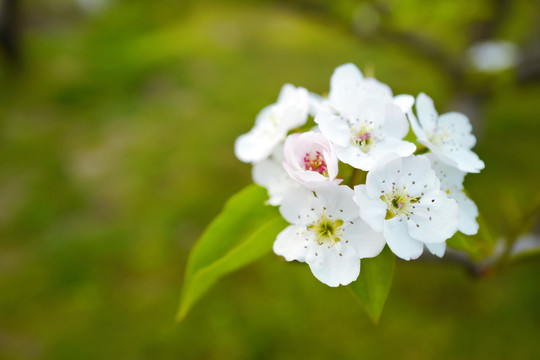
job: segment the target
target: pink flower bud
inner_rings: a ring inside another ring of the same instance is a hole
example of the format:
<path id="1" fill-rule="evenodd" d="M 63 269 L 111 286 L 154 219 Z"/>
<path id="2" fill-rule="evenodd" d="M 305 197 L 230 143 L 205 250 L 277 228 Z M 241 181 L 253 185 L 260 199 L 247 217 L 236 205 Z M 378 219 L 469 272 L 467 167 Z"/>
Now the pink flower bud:
<path id="1" fill-rule="evenodd" d="M 333 184 L 339 184 L 343 179 L 336 179 L 338 171 L 338 163 L 337 158 L 330 143 L 322 134 L 314 132 L 290 134 L 285 141 L 284 150 L 284 158 L 283 167 L 292 178 L 302 185 L 312 190 L 325 186 Z"/>

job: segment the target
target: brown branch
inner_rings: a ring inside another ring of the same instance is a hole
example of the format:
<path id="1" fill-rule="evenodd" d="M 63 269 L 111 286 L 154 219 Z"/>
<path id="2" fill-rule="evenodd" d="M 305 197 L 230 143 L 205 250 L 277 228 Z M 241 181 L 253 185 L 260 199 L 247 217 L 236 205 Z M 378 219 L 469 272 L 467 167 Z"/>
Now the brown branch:
<path id="1" fill-rule="evenodd" d="M 19 22 L 18 24 L 19 16 L 19 0 L 2 0 L 0 11 L 0 44 L 8 61 L 13 64 L 18 64 L 20 60 L 20 45 Z"/>

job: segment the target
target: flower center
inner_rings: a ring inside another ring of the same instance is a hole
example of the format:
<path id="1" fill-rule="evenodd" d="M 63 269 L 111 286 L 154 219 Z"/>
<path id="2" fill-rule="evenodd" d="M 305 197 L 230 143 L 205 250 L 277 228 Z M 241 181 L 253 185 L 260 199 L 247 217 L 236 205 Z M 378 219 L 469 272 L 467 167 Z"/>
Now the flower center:
<path id="1" fill-rule="evenodd" d="M 405 187 L 401 191 L 395 190 L 391 193 L 382 195 L 381 198 L 387 205 L 387 210 L 385 219 L 388 220 L 398 216 L 402 218 L 408 218 L 414 208 L 414 204 L 419 202 L 420 197 L 413 197 L 405 192 Z"/>
<path id="2" fill-rule="evenodd" d="M 434 130 L 431 134 L 428 134 L 428 141 L 435 145 L 439 146 L 439 147 L 447 143 L 447 139 L 452 137 L 452 133 L 451 129 L 447 126 L 443 128 L 438 128 Z"/>
<path id="3" fill-rule="evenodd" d="M 316 236 L 315 240 L 320 244 L 326 243 L 333 246 L 336 242 L 340 241 L 340 237 L 342 236 L 342 230 L 343 221 L 338 219 L 339 220 L 332 220 L 323 215 L 319 220 L 319 221 L 308 226 L 308 230 L 314 232 Z"/>
<path id="4" fill-rule="evenodd" d="M 304 167 L 306 170 L 318 172 L 320 174 L 324 176 L 328 176 L 327 165 L 322 154 L 317 150 L 314 154 L 307 153 L 304 157 Z"/>
<path id="5" fill-rule="evenodd" d="M 369 151 L 369 150 L 373 145 L 375 141 L 371 127 L 369 125 L 363 124 L 359 129 L 353 130 L 352 137 L 351 142 L 352 140 L 353 145 L 357 146 L 361 151 L 365 153 Z"/>

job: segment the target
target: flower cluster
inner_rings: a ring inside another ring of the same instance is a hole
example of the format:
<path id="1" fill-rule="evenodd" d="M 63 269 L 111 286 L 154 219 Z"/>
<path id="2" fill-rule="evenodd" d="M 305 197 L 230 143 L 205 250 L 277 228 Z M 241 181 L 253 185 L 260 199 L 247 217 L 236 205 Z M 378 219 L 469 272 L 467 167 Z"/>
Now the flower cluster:
<path id="1" fill-rule="evenodd" d="M 386 244 L 395 255 L 406 260 L 418 258 L 425 249 L 441 258 L 446 251 L 446 241 L 458 231 L 471 235 L 478 231 L 476 204 L 465 195 L 462 181 L 467 172 L 480 172 L 485 165 L 471 149 L 476 142 L 469 120 L 465 115 L 453 112 L 438 115 L 431 99 L 421 92 L 416 99 L 409 95 L 394 96 L 388 86 L 372 78 L 365 78 L 354 64 L 345 64 L 337 68 L 332 75 L 328 97 L 324 98 L 289 84 L 284 85 L 276 103 L 265 107 L 259 114 L 251 131 L 239 137 L 235 144 L 235 154 L 242 162 L 253 163 L 253 181 L 266 188 L 269 195 L 268 204 L 279 206 L 280 214 L 291 224 L 278 235 L 273 247 L 275 253 L 290 261 L 306 262 L 317 279 L 330 286 L 347 285 L 358 278 L 361 259 L 378 256 Z M 409 123 L 416 138 L 415 143 L 405 140 L 409 132 Z"/>

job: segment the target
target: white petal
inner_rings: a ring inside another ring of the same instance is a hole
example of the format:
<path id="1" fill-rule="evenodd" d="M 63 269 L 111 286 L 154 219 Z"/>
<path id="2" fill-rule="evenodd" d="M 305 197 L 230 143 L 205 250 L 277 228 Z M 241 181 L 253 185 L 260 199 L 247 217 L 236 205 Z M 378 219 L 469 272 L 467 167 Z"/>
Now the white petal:
<path id="1" fill-rule="evenodd" d="M 425 243 L 440 243 L 451 237 L 457 230 L 459 222 L 459 212 L 456 200 L 447 198 L 445 194 L 441 191 L 435 191 L 424 195 L 419 202 L 415 204 L 415 207 L 407 223 L 411 237 Z"/>
<path id="2" fill-rule="evenodd" d="M 479 228 L 479 225 L 476 219 L 479 214 L 478 209 L 475 203 L 470 199 L 462 192 L 458 192 L 453 196 L 457 202 L 459 209 L 459 221 L 458 230 L 463 233 L 467 235 L 473 235 L 477 233 Z"/>
<path id="3" fill-rule="evenodd" d="M 335 178 L 338 174 L 339 171 L 337 155 L 336 154 L 334 148 L 331 143 L 330 145 L 329 143 L 329 149 L 322 152 L 325 159 L 329 178 Z"/>
<path id="4" fill-rule="evenodd" d="M 352 224 L 348 224 L 344 229 L 342 241 L 349 241 L 348 244 L 352 246 L 356 251 L 360 258 L 369 258 L 377 256 L 383 249 L 386 243 L 382 234 L 382 232 L 376 232 L 365 222 L 360 219 L 356 219 Z"/>
<path id="5" fill-rule="evenodd" d="M 373 78 L 367 78 L 361 83 L 360 90 L 360 98 L 369 98 L 372 100 L 378 100 L 386 102 L 391 102 L 393 101 L 391 88 L 387 85 Z"/>
<path id="6" fill-rule="evenodd" d="M 471 151 L 465 148 L 457 147 L 458 148 L 444 149 L 444 153 L 445 157 L 440 158 L 444 161 L 449 157 L 455 163 L 457 168 L 463 171 L 471 173 L 477 173 L 485 167 L 485 165 L 483 161 L 479 159 L 478 155 Z M 452 163 L 449 164 L 452 165 Z"/>
<path id="7" fill-rule="evenodd" d="M 309 92 L 309 114 L 314 117 L 315 117 L 319 110 L 325 106 L 324 104 L 326 100 L 319 95 L 311 92 Z"/>
<path id="8" fill-rule="evenodd" d="M 367 171 L 372 168 L 375 163 L 376 159 L 368 154 L 364 152 L 359 148 L 350 144 L 346 146 L 335 145 L 334 148 L 338 159 L 343 162 L 350 165 L 355 168 Z"/>
<path id="9" fill-rule="evenodd" d="M 454 159 L 451 158 L 451 154 L 449 155 L 447 154 L 445 149 L 439 147 L 427 141 L 421 141 L 419 138 L 419 142 L 428 147 L 432 153 L 437 159 L 446 164 L 453 167 L 458 168 L 457 163 Z"/>
<path id="10" fill-rule="evenodd" d="M 409 260 L 418 258 L 423 253 L 423 243 L 410 237 L 407 228 L 406 222 L 401 220 L 397 217 L 392 218 L 392 219 L 384 221 L 383 234 L 386 241 L 393 253 L 404 260 Z"/>
<path id="11" fill-rule="evenodd" d="M 358 208 L 353 199 L 354 192 L 349 186 L 329 186 L 317 190 L 316 195 L 325 208 L 326 213 L 336 219 L 340 219 L 344 221 L 348 221 L 359 217 Z"/>
<path id="12" fill-rule="evenodd" d="M 378 163 L 373 166 L 369 172 L 366 179 L 366 185 L 367 195 L 372 198 L 379 198 L 382 193 L 390 193 L 392 190 L 392 184 L 399 175 L 402 167 L 402 158 L 394 153 L 390 153 L 379 160 Z"/>
<path id="13" fill-rule="evenodd" d="M 476 142 L 476 138 L 472 133 L 472 127 L 468 118 L 464 114 L 456 112 L 449 112 L 439 116 L 439 126 L 443 127 L 448 126 L 452 131 L 452 137 L 454 141 L 465 148 L 470 149 L 474 146 Z"/>
<path id="14" fill-rule="evenodd" d="M 399 186 L 406 186 L 408 194 L 415 197 L 433 190 L 440 190 L 439 183 L 435 174 L 431 167 L 431 164 L 428 158 L 422 155 L 417 156 L 412 156 L 402 159 L 402 163 L 403 165 L 400 173 L 401 178 L 396 181 Z"/>
<path id="15" fill-rule="evenodd" d="M 281 204 L 284 194 L 291 190 L 300 188 L 300 185 L 297 183 L 286 173 L 281 164 L 274 156 L 268 159 L 253 164 L 252 171 L 252 176 L 254 183 L 255 183 L 266 188 L 270 198 L 269 197 L 268 204 L 275 206 Z"/>
<path id="16" fill-rule="evenodd" d="M 420 93 L 417 98 L 416 103 L 416 108 L 418 116 L 419 121 L 424 131 L 432 132 L 436 128 L 438 117 L 433 101 L 430 97 L 423 93 Z"/>
<path id="17" fill-rule="evenodd" d="M 374 147 L 369 151 L 368 155 L 374 159 L 374 163 L 378 162 L 382 157 L 389 153 L 396 153 L 401 157 L 405 157 L 413 154 L 417 147 L 412 143 L 395 138 L 391 137 L 384 137 L 380 142 L 376 143 Z"/>
<path id="18" fill-rule="evenodd" d="M 287 83 L 282 86 L 282 87 L 278 96 L 277 103 L 283 103 L 289 101 L 289 99 L 295 96 L 297 89 L 294 85 Z"/>
<path id="19" fill-rule="evenodd" d="M 409 120 L 412 129 L 414 133 L 417 137 L 419 142 L 427 146 L 428 140 L 425 132 L 420 125 L 416 117 L 413 113 L 412 111 L 411 111 L 407 113 L 407 117 Z"/>
<path id="20" fill-rule="evenodd" d="M 404 112 L 397 106 L 393 104 L 389 103 L 385 106 L 384 123 L 383 128 L 385 135 L 393 137 L 399 139 L 403 139 L 407 134 L 409 130 L 409 124 L 406 117 Z"/>
<path id="21" fill-rule="evenodd" d="M 329 140 L 333 143 L 341 146 L 345 146 L 349 145 L 350 141 L 350 133 L 351 131 L 348 122 L 343 118 L 337 115 L 333 114 L 326 110 L 320 110 L 317 114 L 314 120 L 318 125 L 321 131 L 324 135 Z"/>
<path id="22" fill-rule="evenodd" d="M 442 258 L 446 250 L 446 242 L 442 242 L 444 243 L 425 243 L 426 248 L 434 255 L 439 257 Z"/>
<path id="23" fill-rule="evenodd" d="M 312 192 L 305 188 L 301 187 L 302 188 L 295 189 L 284 194 L 282 203 L 279 209 L 281 214 L 285 220 L 292 224 L 301 225 L 308 224 L 315 218 L 320 215 L 310 209 L 319 209 L 316 205 L 318 201 L 315 197 Z"/>
<path id="24" fill-rule="evenodd" d="M 353 109 L 358 99 L 358 90 L 364 79 L 362 74 L 358 68 L 352 63 L 347 63 L 336 68 L 331 78 L 329 96 L 329 100 L 332 106 L 342 112 L 349 114 L 354 111 Z"/>
<path id="25" fill-rule="evenodd" d="M 256 125 L 251 131 L 238 137 L 235 142 L 235 154 L 238 159 L 244 162 L 257 162 L 268 158 L 273 151 L 276 145 L 281 141 L 283 136 L 278 132 L 265 129 L 260 126 Z"/>
<path id="26" fill-rule="evenodd" d="M 288 261 L 296 260 L 302 262 L 304 262 L 309 249 L 314 246 L 316 246 L 316 242 L 313 239 L 312 232 L 305 232 L 305 228 L 301 226 L 291 225 L 279 233 L 273 245 L 273 250 L 275 254 L 282 256 Z"/>
<path id="27" fill-rule="evenodd" d="M 280 123 L 279 125 L 284 129 L 284 133 L 296 127 L 304 125 L 307 120 L 309 109 L 309 93 L 305 88 L 299 87 L 289 84 L 284 84 L 281 90 L 276 104 L 274 110 L 276 114 L 276 117 Z"/>
<path id="28" fill-rule="evenodd" d="M 354 195 L 353 199 L 359 208 L 359 213 L 362 219 L 376 232 L 382 232 L 384 219 L 386 215 L 387 207 L 385 203 L 377 197 L 368 197 L 366 190 L 366 185 L 357 185 L 354 189 Z"/>
<path id="29" fill-rule="evenodd" d="M 354 248 L 348 245 L 343 245 L 339 243 L 329 248 L 324 245 L 311 248 L 306 257 L 306 263 L 308 263 L 312 272 L 317 279 L 329 286 L 334 287 L 341 285 L 346 285 L 357 279 L 360 271 L 360 260 Z"/>
<path id="30" fill-rule="evenodd" d="M 425 155 L 431 162 L 432 167 L 440 181 L 441 185 L 441 189 L 444 191 L 450 190 L 451 191 L 459 190 L 463 188 L 463 183 L 466 172 L 464 172 L 439 160 L 433 153 L 429 153 Z"/>
<path id="31" fill-rule="evenodd" d="M 394 103 L 398 106 L 399 106 L 401 110 L 405 113 L 406 113 L 412 110 L 412 106 L 414 105 L 415 100 L 413 96 L 404 94 L 402 94 L 394 97 Z"/>

